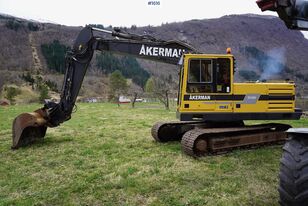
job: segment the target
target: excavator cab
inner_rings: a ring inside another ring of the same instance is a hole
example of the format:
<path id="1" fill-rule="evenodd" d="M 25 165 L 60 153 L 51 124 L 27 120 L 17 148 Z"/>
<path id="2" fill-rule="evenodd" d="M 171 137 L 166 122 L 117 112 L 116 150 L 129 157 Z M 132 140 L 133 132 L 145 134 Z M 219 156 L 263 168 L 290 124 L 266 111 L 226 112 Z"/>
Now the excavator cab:
<path id="1" fill-rule="evenodd" d="M 225 112 L 232 111 L 232 106 L 231 102 L 225 102 L 232 97 L 233 85 L 233 77 L 234 71 L 233 67 L 234 63 L 234 57 L 230 54 L 223 55 L 219 54 L 186 54 L 184 60 L 184 65 L 181 74 L 180 93 L 180 97 L 178 109 L 177 108 L 179 120 L 187 121 L 203 119 L 202 113 L 209 112 L 216 112 L 223 111 Z M 217 101 L 221 99 L 222 100 L 221 104 Z"/>

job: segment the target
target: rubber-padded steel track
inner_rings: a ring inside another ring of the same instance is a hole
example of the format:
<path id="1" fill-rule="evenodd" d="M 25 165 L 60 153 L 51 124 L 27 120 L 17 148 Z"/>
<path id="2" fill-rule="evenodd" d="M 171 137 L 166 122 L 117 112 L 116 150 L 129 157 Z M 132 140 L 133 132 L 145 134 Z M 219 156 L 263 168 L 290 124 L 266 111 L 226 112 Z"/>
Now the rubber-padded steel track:
<path id="1" fill-rule="evenodd" d="M 231 150 L 235 148 L 247 147 L 253 147 L 267 144 L 280 143 L 284 142 L 287 136 L 284 131 L 291 127 L 291 126 L 283 124 L 260 124 L 262 125 L 248 126 L 239 127 L 221 128 L 207 128 L 203 129 L 199 128 L 194 129 L 187 132 L 183 135 L 181 142 L 183 152 L 190 156 L 197 157 L 203 156 L 207 154 L 211 154 L 224 153 Z"/>
<path id="2" fill-rule="evenodd" d="M 160 142 L 177 141 L 181 140 L 182 137 L 184 133 L 192 129 L 197 125 L 202 125 L 206 123 L 194 122 L 190 121 L 186 122 L 184 121 L 180 121 L 182 122 L 159 122 L 154 125 L 153 126 L 151 130 L 152 137 L 157 141 Z"/>
<path id="3" fill-rule="evenodd" d="M 159 122 L 154 125 L 153 126 L 151 130 L 152 137 L 157 141 L 159 142 L 178 141 L 182 139 L 182 137 L 186 132 L 195 128 L 215 128 L 236 127 L 244 126 L 244 123 L 241 121 L 229 122 L 221 123 L 214 122 L 186 121 L 173 121 L 169 122 Z"/>
<path id="4" fill-rule="evenodd" d="M 194 129 L 185 133 L 181 141 L 182 149 L 183 152 L 188 155 L 193 156 L 200 156 L 204 155 L 207 151 L 207 149 L 206 147 L 200 150 L 200 147 L 198 150 L 195 145 L 196 141 L 204 132 L 202 129 Z M 207 140 L 203 138 L 203 140 L 204 140 L 206 141 Z"/>

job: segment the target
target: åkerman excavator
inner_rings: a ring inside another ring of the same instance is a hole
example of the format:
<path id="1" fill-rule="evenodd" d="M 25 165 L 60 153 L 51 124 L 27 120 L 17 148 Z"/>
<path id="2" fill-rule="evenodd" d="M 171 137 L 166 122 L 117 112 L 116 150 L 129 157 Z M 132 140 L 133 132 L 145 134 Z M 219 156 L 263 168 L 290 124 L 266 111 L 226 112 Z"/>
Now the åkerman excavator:
<path id="1" fill-rule="evenodd" d="M 230 52 L 226 54 L 203 54 L 198 52 L 192 47 L 185 43 L 177 41 L 163 41 L 148 35 L 129 34 L 118 29 L 111 31 L 88 27 L 85 27 L 79 34 L 71 50 L 66 57 L 66 68 L 60 102 L 48 102 L 41 108 L 31 113 L 24 113 L 15 118 L 13 125 L 13 149 L 30 144 L 37 139 L 43 138 L 48 127 L 56 127 L 70 119 L 75 102 L 88 66 L 95 50 L 131 55 L 142 58 L 173 64 L 180 65 L 177 116 L 180 121 L 174 122 L 159 122 L 152 127 L 152 136 L 156 141 L 163 142 L 174 140 L 181 140 L 183 151 L 187 154 L 193 156 L 202 156 L 207 154 L 224 152 L 234 148 L 270 144 L 283 141 L 287 138 L 285 131 L 291 127 L 289 125 L 273 123 L 250 126 L 245 126 L 243 120 L 264 120 L 299 119 L 302 112 L 295 108 L 295 86 L 293 82 L 270 83 L 234 83 L 235 62 L 234 57 Z M 92 33 L 107 33 L 116 38 L 106 39 Z"/>

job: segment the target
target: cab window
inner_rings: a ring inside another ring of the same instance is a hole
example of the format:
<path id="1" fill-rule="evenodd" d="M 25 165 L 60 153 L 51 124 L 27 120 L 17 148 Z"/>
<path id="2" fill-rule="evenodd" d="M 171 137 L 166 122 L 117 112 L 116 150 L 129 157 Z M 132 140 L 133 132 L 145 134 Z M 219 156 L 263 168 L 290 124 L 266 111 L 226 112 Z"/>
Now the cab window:
<path id="1" fill-rule="evenodd" d="M 191 59 L 189 63 L 188 73 L 187 92 L 193 93 L 204 92 L 212 92 L 213 72 L 213 65 L 212 60 L 206 59 Z"/>
<path id="2" fill-rule="evenodd" d="M 217 64 L 217 86 L 216 91 L 222 93 L 229 93 L 231 89 L 230 88 L 230 75 L 231 77 L 230 70 L 230 60 L 226 58 L 220 58 L 222 59 L 218 59 Z"/>

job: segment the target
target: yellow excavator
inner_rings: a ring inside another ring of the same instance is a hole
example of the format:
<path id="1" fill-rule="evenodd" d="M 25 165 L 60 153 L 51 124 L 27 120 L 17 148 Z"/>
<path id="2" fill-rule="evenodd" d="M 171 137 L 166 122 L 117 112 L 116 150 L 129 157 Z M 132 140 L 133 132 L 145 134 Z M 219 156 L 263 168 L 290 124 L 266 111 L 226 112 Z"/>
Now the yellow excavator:
<path id="1" fill-rule="evenodd" d="M 152 129 L 152 135 L 155 140 L 162 142 L 174 140 L 181 140 L 183 151 L 187 154 L 194 156 L 201 156 L 211 153 L 221 153 L 237 147 L 264 145 L 283 141 L 287 138 L 285 131 L 291 127 L 289 125 L 272 123 L 250 126 L 244 126 L 244 120 L 264 120 L 299 119 L 302 114 L 301 110 L 295 108 L 295 86 L 293 82 L 270 83 L 234 83 L 234 57 L 229 50 L 226 54 L 202 54 L 186 43 L 175 41 L 165 41 L 146 35 L 140 35 L 132 34 L 116 29 L 112 31 L 89 27 L 85 27 L 79 34 L 71 51 L 66 56 L 66 71 L 63 84 L 60 102 L 48 102 L 41 108 L 31 113 L 25 113 L 18 116 L 13 123 L 13 149 L 30 144 L 38 138 L 43 138 L 48 127 L 55 127 L 70 119 L 73 108 L 86 71 L 95 50 L 131 55 L 142 58 L 178 65 L 180 71 L 179 82 L 177 115 L 180 121 L 176 122 L 161 122 L 154 125 Z M 101 37 L 99 33 L 108 33 L 112 38 L 106 39 Z"/>

